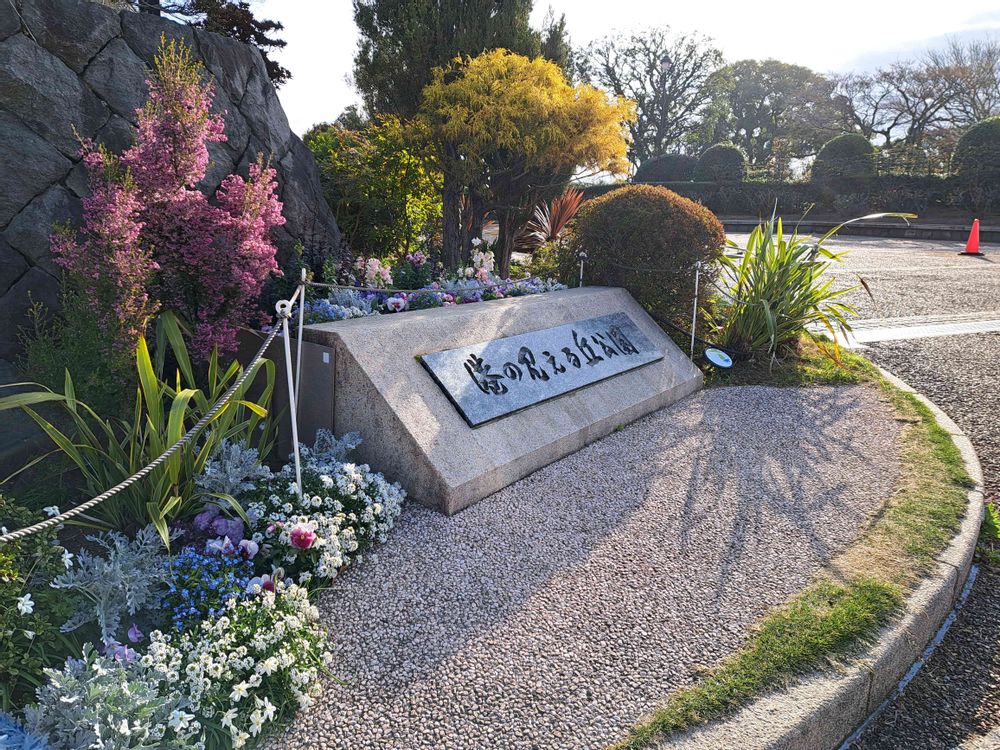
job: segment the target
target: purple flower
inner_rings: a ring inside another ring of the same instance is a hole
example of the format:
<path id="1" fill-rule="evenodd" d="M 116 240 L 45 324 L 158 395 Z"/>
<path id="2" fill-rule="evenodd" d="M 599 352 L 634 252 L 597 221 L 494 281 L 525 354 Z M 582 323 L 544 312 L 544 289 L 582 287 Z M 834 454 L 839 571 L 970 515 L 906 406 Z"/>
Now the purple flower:
<path id="1" fill-rule="evenodd" d="M 127 633 L 128 639 L 133 643 L 137 643 L 141 642 L 144 638 L 143 632 L 139 629 L 137 625 L 133 623 L 129 629 Z"/>
<path id="2" fill-rule="evenodd" d="M 240 540 L 238 547 L 240 552 L 245 559 L 251 560 L 255 557 L 259 550 L 259 545 L 255 542 L 249 539 Z"/>
<path id="3" fill-rule="evenodd" d="M 243 540 L 245 536 L 245 528 L 241 519 L 227 519 L 219 516 L 212 523 L 211 528 L 212 532 L 222 537 L 227 537 L 235 544 Z"/>
<path id="4" fill-rule="evenodd" d="M 110 640 L 105 642 L 104 649 L 104 655 L 112 658 L 116 661 L 130 663 L 136 661 L 138 657 L 137 651 L 115 640 Z"/>
<path id="5" fill-rule="evenodd" d="M 211 525 L 219 517 L 219 509 L 214 506 L 209 506 L 206 510 L 196 515 L 193 520 L 193 524 L 194 528 L 203 533 L 208 532 Z"/>

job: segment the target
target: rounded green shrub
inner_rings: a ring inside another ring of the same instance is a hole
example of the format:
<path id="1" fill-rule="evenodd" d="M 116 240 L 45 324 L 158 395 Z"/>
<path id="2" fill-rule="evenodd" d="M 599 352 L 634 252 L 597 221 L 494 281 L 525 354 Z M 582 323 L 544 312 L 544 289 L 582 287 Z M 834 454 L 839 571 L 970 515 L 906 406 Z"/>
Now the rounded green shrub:
<path id="1" fill-rule="evenodd" d="M 992 180 L 1000 177 L 1000 116 L 995 116 L 980 121 L 963 134 L 957 144 L 952 159 L 952 172 L 963 180 Z"/>
<path id="2" fill-rule="evenodd" d="M 678 182 L 691 180 L 698 161 L 695 157 L 684 154 L 665 154 L 645 160 L 638 168 L 632 182 L 656 184 L 668 182 Z"/>
<path id="3" fill-rule="evenodd" d="M 709 263 L 719 256 L 725 240 L 724 228 L 712 211 L 663 187 L 631 184 L 585 203 L 578 214 L 568 247 L 560 263 L 563 278 L 575 285 L 580 253 L 585 251 L 584 284 L 625 287 L 643 307 L 660 320 L 690 323 L 691 306 L 694 296 L 694 266 L 697 261 Z M 713 273 L 707 266 L 702 273 Z"/>
<path id="4" fill-rule="evenodd" d="M 837 136 L 826 142 L 819 151 L 812 167 L 812 180 L 822 180 L 843 178 L 860 179 L 875 176 L 875 149 L 866 137 L 856 133 L 846 133 Z"/>
<path id="5" fill-rule="evenodd" d="M 746 156 L 740 148 L 730 143 L 720 143 L 707 148 L 699 158 L 693 174 L 694 180 L 700 182 L 741 182 L 745 179 L 747 163 Z"/>

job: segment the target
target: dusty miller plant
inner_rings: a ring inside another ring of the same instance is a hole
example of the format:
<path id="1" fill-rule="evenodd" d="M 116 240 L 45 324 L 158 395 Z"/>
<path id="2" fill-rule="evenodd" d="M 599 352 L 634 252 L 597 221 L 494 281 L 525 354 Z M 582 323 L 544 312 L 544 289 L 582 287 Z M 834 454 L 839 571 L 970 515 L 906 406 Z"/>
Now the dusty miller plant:
<path id="1" fill-rule="evenodd" d="M 300 444 L 300 458 L 303 464 L 321 472 L 328 471 L 346 460 L 347 456 L 361 444 L 362 440 L 360 434 L 353 432 L 347 433 L 338 439 L 331 430 L 321 429 L 316 432 L 314 445 L 310 447 Z"/>
<path id="2" fill-rule="evenodd" d="M 107 555 L 95 554 L 83 548 L 79 553 L 73 567 L 56 577 L 51 584 L 54 588 L 69 590 L 75 594 L 78 604 L 75 612 L 62 627 L 63 632 L 69 632 L 91 622 L 96 622 L 105 641 L 114 640 L 120 628 L 123 613 L 133 616 L 142 609 L 158 609 L 169 574 L 163 541 L 152 524 L 140 530 L 133 540 L 118 532 L 89 536 L 88 539 L 103 549 Z"/>
<path id="3" fill-rule="evenodd" d="M 262 464 L 257 449 L 247 447 L 245 443 L 224 439 L 214 453 L 212 458 L 206 462 L 203 472 L 196 480 L 197 486 L 209 494 L 237 497 L 241 493 L 255 489 L 260 481 L 264 481 L 271 477 L 271 470 Z"/>
<path id="4" fill-rule="evenodd" d="M 48 740 L 52 747 L 68 750 L 82 750 L 92 748 L 113 748 L 117 750 L 136 748 L 171 748 L 178 750 L 195 747 L 202 730 L 193 713 L 188 712 L 190 701 L 175 690 L 161 688 L 161 676 L 137 663 L 120 662 L 99 655 L 88 644 L 84 649 L 82 659 L 68 659 L 62 670 L 46 669 L 48 682 L 37 690 L 38 704 L 25 708 L 25 724 L 29 731 Z"/>

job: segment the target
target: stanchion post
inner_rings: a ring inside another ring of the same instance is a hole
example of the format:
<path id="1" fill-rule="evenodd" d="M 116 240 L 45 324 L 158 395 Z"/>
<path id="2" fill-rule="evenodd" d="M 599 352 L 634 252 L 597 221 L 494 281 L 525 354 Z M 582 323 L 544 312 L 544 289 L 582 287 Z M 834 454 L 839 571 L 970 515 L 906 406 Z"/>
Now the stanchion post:
<path id="1" fill-rule="evenodd" d="M 297 412 L 296 389 L 293 379 L 291 349 L 288 321 L 290 317 L 293 302 L 289 300 L 282 300 L 276 303 L 276 311 L 281 320 L 283 336 L 286 371 L 286 378 L 289 400 L 294 463 L 296 475 L 296 488 L 301 501 L 303 495 L 297 424 Z"/>
<path id="2" fill-rule="evenodd" d="M 691 330 L 690 353 L 690 357 L 693 362 L 694 359 L 696 322 L 697 318 L 698 301 L 700 277 L 700 272 L 701 262 L 696 260 L 695 267 L 695 285 L 693 307 Z"/>
<path id="3" fill-rule="evenodd" d="M 587 258 L 587 255 L 585 251 L 581 250 L 578 255 L 580 261 L 579 278 L 579 287 L 583 288 L 584 282 L 583 283 L 584 272 L 584 262 Z"/>
<path id="4" fill-rule="evenodd" d="M 307 272 L 304 267 L 301 271 L 300 283 L 298 289 L 298 297 L 299 307 L 297 337 L 297 345 L 295 379 L 295 393 L 296 415 L 297 417 L 297 408 L 299 401 L 300 391 L 302 348 L 304 317 L 304 309 L 306 296 L 305 292 L 306 288 Z"/>

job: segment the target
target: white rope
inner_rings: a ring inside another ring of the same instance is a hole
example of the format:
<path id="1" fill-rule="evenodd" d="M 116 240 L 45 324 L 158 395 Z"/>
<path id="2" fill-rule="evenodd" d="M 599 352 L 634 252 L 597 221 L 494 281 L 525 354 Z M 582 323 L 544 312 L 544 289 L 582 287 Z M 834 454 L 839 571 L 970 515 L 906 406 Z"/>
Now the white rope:
<path id="1" fill-rule="evenodd" d="M 0 535 L 0 544 L 10 543 L 60 524 L 97 506 L 145 477 L 196 436 L 227 403 L 244 383 L 279 331 L 279 327 L 275 326 L 262 343 L 255 356 L 232 385 L 209 410 L 183 436 L 149 464 L 118 484 L 95 497 L 65 512 L 22 529 Z M 293 411 L 293 438 L 295 442 L 295 450 L 298 487 L 301 495 L 301 481 L 298 468 L 298 455 L 297 432 Z M 290 313 L 279 310 L 278 314 L 282 319 L 287 341 L 287 321 Z M 290 356 L 285 358 L 289 369 L 288 376 L 290 395 L 293 391 L 290 362 Z M 283 301 L 289 310 L 302 289 L 300 285 L 290 301 Z"/>

